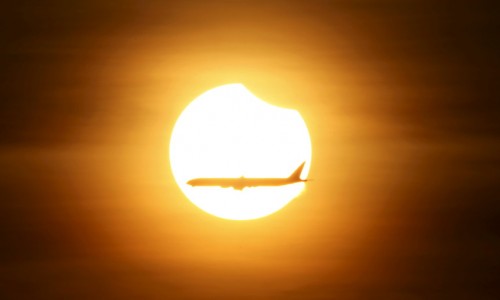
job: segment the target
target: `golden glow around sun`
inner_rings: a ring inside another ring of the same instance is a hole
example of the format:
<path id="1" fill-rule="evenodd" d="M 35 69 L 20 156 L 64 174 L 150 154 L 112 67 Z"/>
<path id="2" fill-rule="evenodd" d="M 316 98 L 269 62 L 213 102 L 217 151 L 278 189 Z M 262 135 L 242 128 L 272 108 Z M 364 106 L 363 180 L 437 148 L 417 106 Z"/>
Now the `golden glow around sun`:
<path id="1" fill-rule="evenodd" d="M 212 187 L 193 187 L 187 184 L 188 180 L 205 177 L 210 178 L 237 178 L 243 176 L 248 178 L 269 177 L 288 177 L 302 162 L 307 161 L 300 178 L 305 179 L 309 171 L 311 158 L 311 145 L 310 138 L 305 122 L 297 111 L 273 106 L 256 97 L 241 84 L 228 84 L 210 90 L 201 95 L 188 105 L 178 119 L 173 130 L 170 142 L 170 159 L 173 175 L 178 185 L 191 202 L 208 213 L 225 219 L 242 220 L 259 218 L 276 212 L 301 193 L 304 188 L 304 182 L 275 187 L 253 187 L 236 190 L 232 188 Z"/>

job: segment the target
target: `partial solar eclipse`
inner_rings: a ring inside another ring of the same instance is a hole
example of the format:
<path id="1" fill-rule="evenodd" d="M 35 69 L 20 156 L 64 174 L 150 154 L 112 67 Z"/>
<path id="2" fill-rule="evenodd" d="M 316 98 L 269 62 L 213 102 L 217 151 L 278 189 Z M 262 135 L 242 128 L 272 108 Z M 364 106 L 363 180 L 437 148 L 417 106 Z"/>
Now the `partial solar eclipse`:
<path id="1" fill-rule="evenodd" d="M 298 111 L 278 107 L 265 102 L 255 96 L 241 84 L 228 84 L 209 90 L 198 97 L 187 106 L 178 118 L 172 133 L 170 143 L 170 161 L 173 174 L 177 184 L 190 201 L 202 210 L 217 217 L 234 220 L 245 220 L 263 217 L 278 211 L 299 195 L 304 188 L 311 161 L 311 143 L 307 126 Z M 291 174 L 296 177 L 293 182 L 275 186 L 252 186 L 229 184 L 225 187 L 216 185 L 191 184 L 195 178 L 214 178 L 217 183 L 220 178 L 229 179 L 235 182 L 264 182 L 258 178 L 290 178 Z M 304 162 L 303 166 L 298 173 L 296 168 Z M 249 181 L 244 178 L 256 179 L 256 181 Z"/>

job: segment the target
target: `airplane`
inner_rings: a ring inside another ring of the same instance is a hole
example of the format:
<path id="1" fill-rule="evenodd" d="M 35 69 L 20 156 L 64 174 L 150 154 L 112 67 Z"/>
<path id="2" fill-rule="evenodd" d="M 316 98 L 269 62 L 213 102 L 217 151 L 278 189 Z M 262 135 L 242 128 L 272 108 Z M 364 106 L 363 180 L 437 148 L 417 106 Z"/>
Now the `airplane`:
<path id="1" fill-rule="evenodd" d="M 199 178 L 193 179 L 188 181 L 187 184 L 193 187 L 203 186 L 204 187 L 216 186 L 226 188 L 231 187 L 236 190 L 242 190 L 246 187 L 280 186 L 285 185 L 301 182 L 306 182 L 309 180 L 300 178 L 305 162 L 303 162 L 289 177 L 285 178 L 247 178 L 243 177 L 237 178 Z"/>

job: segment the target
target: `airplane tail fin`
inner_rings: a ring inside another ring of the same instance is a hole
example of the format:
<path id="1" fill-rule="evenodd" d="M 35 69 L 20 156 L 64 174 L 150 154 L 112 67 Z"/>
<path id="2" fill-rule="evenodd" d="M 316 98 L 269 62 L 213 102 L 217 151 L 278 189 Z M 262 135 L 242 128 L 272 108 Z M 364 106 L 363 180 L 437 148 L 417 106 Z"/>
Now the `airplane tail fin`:
<path id="1" fill-rule="evenodd" d="M 302 179 L 300 177 L 301 174 L 304 166 L 305 164 L 305 160 L 289 177 L 289 179 L 294 180 L 301 181 Z"/>

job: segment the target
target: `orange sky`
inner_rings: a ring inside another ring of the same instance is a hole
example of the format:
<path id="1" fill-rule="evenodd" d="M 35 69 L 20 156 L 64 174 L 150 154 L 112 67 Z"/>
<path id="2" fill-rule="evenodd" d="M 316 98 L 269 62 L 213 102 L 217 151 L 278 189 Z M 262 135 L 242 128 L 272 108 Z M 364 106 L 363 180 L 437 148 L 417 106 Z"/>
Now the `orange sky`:
<path id="1" fill-rule="evenodd" d="M 0 191 L 3 195 L 0 210 L 0 299 L 320 299 L 491 299 L 496 285 L 492 279 L 498 265 L 499 235 L 493 228 L 498 212 L 495 171 L 498 167 L 498 127 L 493 80 L 497 74 L 498 43 L 493 42 L 492 14 L 487 6 L 466 7 L 456 2 L 441 5 L 430 1 L 128 1 L 31 3 L 7 5 L 4 30 L 4 73 L 1 84 L 6 102 L 1 105 Z M 176 118 L 190 101 L 211 87 L 241 81 L 256 95 L 273 104 L 300 110 L 312 137 L 313 158 L 309 182 L 304 193 L 281 211 L 266 218 L 245 222 L 224 221 L 200 211 L 185 198 L 173 180 L 168 160 L 168 142 Z"/>

